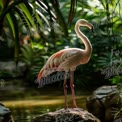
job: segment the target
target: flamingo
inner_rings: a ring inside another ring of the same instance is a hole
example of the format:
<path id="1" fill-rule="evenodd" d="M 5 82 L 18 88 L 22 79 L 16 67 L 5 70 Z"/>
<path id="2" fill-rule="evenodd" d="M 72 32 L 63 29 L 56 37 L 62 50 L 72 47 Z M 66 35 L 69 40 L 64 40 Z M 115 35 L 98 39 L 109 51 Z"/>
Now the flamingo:
<path id="1" fill-rule="evenodd" d="M 66 75 L 69 71 L 70 73 L 70 86 L 72 94 L 73 106 L 73 108 L 75 108 L 77 107 L 75 95 L 74 86 L 74 72 L 77 66 L 81 64 L 86 64 L 89 60 L 91 56 L 92 50 L 92 46 L 89 40 L 80 30 L 80 26 L 85 26 L 92 30 L 93 32 L 93 25 L 86 20 L 85 19 L 81 19 L 77 21 L 75 25 L 75 31 L 78 37 L 81 39 L 85 46 L 85 49 L 75 48 L 71 48 L 63 49 L 55 53 L 50 57 L 49 58 L 46 63 L 40 71 L 37 78 L 38 81 L 42 78 L 47 76 L 56 71 L 64 71 L 65 73 L 64 81 L 63 86 L 64 90 L 65 102 L 65 108 L 68 108 L 67 97 L 67 87 L 66 83 L 67 75 Z"/>

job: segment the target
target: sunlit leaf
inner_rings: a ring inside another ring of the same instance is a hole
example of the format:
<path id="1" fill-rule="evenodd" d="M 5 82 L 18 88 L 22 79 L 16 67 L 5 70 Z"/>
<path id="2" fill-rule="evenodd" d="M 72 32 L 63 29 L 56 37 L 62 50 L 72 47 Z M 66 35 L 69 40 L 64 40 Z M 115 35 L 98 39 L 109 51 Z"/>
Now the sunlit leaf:
<path id="1" fill-rule="evenodd" d="M 36 31 L 36 26 L 33 20 L 33 16 L 32 16 L 30 11 L 29 10 L 25 5 L 26 4 L 23 3 L 19 4 L 20 9 L 21 8 L 25 15 L 27 17 L 26 22 L 29 24 L 29 22 L 32 24 L 33 27 Z M 28 22 L 29 21 L 28 23 L 27 20 L 28 18 Z"/>

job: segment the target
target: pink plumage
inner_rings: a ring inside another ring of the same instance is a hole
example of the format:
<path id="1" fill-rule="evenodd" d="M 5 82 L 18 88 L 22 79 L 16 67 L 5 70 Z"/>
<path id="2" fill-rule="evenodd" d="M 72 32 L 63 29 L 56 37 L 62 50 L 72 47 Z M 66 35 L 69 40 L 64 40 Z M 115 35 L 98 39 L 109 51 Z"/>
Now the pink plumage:
<path id="1" fill-rule="evenodd" d="M 82 55 L 81 57 L 83 51 L 82 49 L 74 48 L 68 48 L 66 49 L 60 50 L 60 51 L 54 54 L 49 58 L 44 66 L 40 71 L 38 75 L 38 79 L 37 77 L 38 80 L 42 78 L 42 77 L 46 77 L 46 76 L 51 74 L 52 73 L 56 71 L 63 71 L 68 72 L 69 70 L 74 71 L 75 69 L 78 65 L 86 63 L 86 60 L 80 60 L 82 59 Z"/>

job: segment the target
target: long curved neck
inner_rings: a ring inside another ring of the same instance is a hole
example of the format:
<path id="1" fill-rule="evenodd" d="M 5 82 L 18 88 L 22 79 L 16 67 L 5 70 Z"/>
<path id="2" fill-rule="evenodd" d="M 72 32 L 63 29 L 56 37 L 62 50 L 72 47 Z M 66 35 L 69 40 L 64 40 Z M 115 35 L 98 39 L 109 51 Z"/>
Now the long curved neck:
<path id="1" fill-rule="evenodd" d="M 84 50 L 85 54 L 90 55 L 91 55 L 92 50 L 92 46 L 88 38 L 81 32 L 79 27 L 80 27 L 79 23 L 76 23 L 75 28 L 76 33 L 79 38 L 81 39 L 85 46 L 85 49 Z"/>

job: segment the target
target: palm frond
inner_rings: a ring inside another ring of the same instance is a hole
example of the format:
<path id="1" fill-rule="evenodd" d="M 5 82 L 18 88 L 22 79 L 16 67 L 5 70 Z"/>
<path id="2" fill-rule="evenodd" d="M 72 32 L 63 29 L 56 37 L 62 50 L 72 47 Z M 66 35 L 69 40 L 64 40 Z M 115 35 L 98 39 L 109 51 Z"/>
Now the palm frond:
<path id="1" fill-rule="evenodd" d="M 75 15 L 77 3 L 77 0 L 71 0 L 70 9 L 70 10 L 68 18 L 68 23 L 69 25 L 72 21 Z"/>

